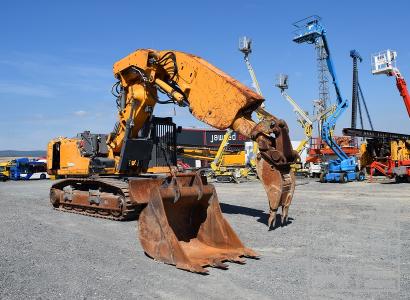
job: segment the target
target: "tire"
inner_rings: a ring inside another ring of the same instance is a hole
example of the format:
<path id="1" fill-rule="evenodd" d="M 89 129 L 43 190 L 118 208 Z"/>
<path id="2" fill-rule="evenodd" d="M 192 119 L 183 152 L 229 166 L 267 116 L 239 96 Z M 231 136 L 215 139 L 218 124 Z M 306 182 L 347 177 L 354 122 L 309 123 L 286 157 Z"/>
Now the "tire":
<path id="1" fill-rule="evenodd" d="M 319 178 L 320 183 L 326 183 L 327 182 L 326 177 L 326 172 L 325 174 L 324 172 L 320 174 L 320 180 Z"/>
<path id="2" fill-rule="evenodd" d="M 347 183 L 347 178 L 345 173 L 341 173 L 340 177 L 339 182 L 343 184 L 346 183 Z"/>
<path id="3" fill-rule="evenodd" d="M 360 172 L 356 175 L 358 176 L 356 178 L 358 182 L 363 181 L 365 180 L 365 176 L 364 172 Z"/>
<path id="4" fill-rule="evenodd" d="M 45 178 L 46 180 L 46 175 L 45 174 L 41 174 L 40 177 L 40 179 L 44 180 Z"/>
<path id="5" fill-rule="evenodd" d="M 397 175 L 395 177 L 395 182 L 398 183 L 402 183 L 403 181 L 402 177 Z"/>
<path id="6" fill-rule="evenodd" d="M 53 187 L 50 191 L 50 201 L 53 207 L 58 208 L 60 204 L 60 202 L 59 197 L 54 188 Z"/>

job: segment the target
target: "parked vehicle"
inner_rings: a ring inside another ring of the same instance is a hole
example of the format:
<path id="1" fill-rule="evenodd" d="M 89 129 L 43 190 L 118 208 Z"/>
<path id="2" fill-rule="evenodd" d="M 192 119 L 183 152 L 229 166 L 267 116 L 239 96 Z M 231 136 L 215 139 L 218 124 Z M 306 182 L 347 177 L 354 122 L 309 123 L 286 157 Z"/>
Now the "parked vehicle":
<path id="1" fill-rule="evenodd" d="M 2 173 L 0 173 L 0 181 L 4 182 L 8 180 L 10 178 L 8 177 Z"/>
<path id="2" fill-rule="evenodd" d="M 0 162 L 0 181 L 7 181 L 10 177 L 10 162 L 6 161 L 7 162 Z"/>
<path id="3" fill-rule="evenodd" d="M 322 163 L 318 162 L 319 163 L 310 162 L 305 165 L 305 170 L 306 168 L 308 172 L 308 176 L 311 178 L 319 178 L 322 172 L 323 172 Z"/>
<path id="4" fill-rule="evenodd" d="M 45 160 L 31 160 L 27 158 L 17 158 L 19 159 L 12 160 L 10 164 L 10 179 L 15 180 L 22 180 L 43 179 L 47 179 L 51 177 L 47 173 L 47 166 Z"/>

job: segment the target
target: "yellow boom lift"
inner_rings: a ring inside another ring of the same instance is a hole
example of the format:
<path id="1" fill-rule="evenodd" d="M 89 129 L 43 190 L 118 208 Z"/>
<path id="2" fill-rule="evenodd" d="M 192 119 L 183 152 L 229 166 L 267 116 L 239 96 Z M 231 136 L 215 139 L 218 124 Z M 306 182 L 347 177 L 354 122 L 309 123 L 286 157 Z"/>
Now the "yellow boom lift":
<path id="1" fill-rule="evenodd" d="M 299 144 L 296 150 L 300 156 L 306 147 L 312 136 L 313 130 L 313 120 L 311 120 L 305 111 L 286 93 L 286 89 L 288 89 L 288 76 L 280 73 L 276 86 L 280 89 L 282 97 L 293 107 L 293 109 L 297 116 L 297 120 L 304 130 L 305 137 Z"/>
<path id="2" fill-rule="evenodd" d="M 255 172 L 252 167 L 247 165 L 246 158 L 246 150 L 228 150 L 229 140 L 232 134 L 232 130 L 228 129 L 224 135 L 220 145 L 217 150 L 206 147 L 192 147 L 178 146 L 178 154 L 184 157 L 208 161 L 210 164 L 210 168 L 201 169 L 201 173 L 217 181 L 226 183 L 233 182 L 238 183 L 243 179 L 247 179 L 251 176 L 255 176 Z"/>
<path id="3" fill-rule="evenodd" d="M 247 179 L 249 175 L 254 173 L 251 166 L 246 166 L 246 152 L 243 150 L 233 153 L 226 152 L 226 149 L 229 144 L 229 138 L 231 137 L 232 131 L 231 129 L 228 129 L 224 136 L 220 146 L 213 160 L 210 165 L 215 177 L 218 182 L 232 182 L 239 183 L 241 178 Z"/>
<path id="4" fill-rule="evenodd" d="M 311 119 L 306 112 L 301 108 L 297 102 L 286 93 L 286 89 L 288 89 L 288 75 L 283 74 L 279 74 L 277 82 L 275 86 L 279 88 L 281 92 L 282 97 L 292 106 L 294 111 L 297 116 L 297 121 L 303 127 L 305 137 L 299 144 L 296 149 L 299 155 L 299 157 L 307 147 L 309 142 L 312 137 L 313 131 L 313 125 L 316 121 L 319 124 L 326 119 L 327 116 L 334 111 L 335 105 L 330 106 L 325 110 L 314 115 Z M 292 166 L 293 169 L 296 170 L 303 168 L 300 161 Z"/>

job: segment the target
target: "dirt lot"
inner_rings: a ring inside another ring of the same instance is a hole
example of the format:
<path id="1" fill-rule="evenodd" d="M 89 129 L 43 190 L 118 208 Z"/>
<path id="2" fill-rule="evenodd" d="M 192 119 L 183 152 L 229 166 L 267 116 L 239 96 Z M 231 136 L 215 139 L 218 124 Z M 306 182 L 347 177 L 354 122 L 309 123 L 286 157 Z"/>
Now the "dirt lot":
<path id="1" fill-rule="evenodd" d="M 351 183 L 343 185 L 337 184 L 323 184 L 313 181 L 298 185 L 290 212 L 291 224 L 268 232 L 265 224 L 267 203 L 262 187 L 259 182 L 236 184 L 217 184 L 217 189 L 224 214 L 245 244 L 262 254 L 260 260 L 248 259 L 246 265 L 230 264 L 229 270 L 210 269 L 210 274 L 205 276 L 182 271 L 170 266 L 155 262 L 144 255 L 136 236 L 136 222 L 116 222 L 54 211 L 48 203 L 48 191 L 51 181 L 0 183 L 0 299 L 50 298 L 81 299 L 89 298 L 108 299 L 151 298 L 184 299 L 200 298 L 211 299 L 267 299 L 287 297 L 291 299 L 318 298 L 328 299 L 333 298 L 410 298 L 410 184 Z"/>

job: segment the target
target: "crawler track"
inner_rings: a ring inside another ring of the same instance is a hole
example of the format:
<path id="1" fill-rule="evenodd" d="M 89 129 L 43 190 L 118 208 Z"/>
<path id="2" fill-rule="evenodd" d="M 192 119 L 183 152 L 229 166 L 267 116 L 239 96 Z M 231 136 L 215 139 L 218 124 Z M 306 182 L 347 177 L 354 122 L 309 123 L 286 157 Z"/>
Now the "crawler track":
<path id="1" fill-rule="evenodd" d="M 135 220 L 138 216 L 144 205 L 137 205 L 131 202 L 129 195 L 129 187 L 128 183 L 121 179 L 109 178 L 97 178 L 76 178 L 64 179 L 56 183 L 51 187 L 50 194 L 50 200 L 53 206 L 57 210 L 72 213 L 118 221 Z M 107 201 L 102 201 L 99 203 L 92 203 L 90 190 L 104 193 L 104 198 L 117 198 L 119 201 L 110 201 L 110 205 L 106 205 Z M 67 193 L 68 186 L 73 197 L 69 197 L 70 193 Z M 80 193 L 81 197 L 77 197 Z M 87 194 L 89 195 L 87 199 Z"/>

